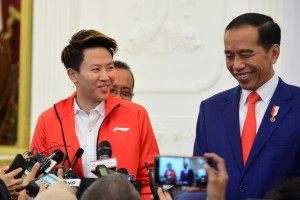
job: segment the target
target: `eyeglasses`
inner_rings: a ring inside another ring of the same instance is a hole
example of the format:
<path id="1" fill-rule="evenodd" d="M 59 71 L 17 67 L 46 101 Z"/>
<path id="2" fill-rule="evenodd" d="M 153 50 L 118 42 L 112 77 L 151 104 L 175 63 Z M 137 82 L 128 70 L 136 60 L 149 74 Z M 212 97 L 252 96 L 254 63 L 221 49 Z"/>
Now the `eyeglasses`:
<path id="1" fill-rule="evenodd" d="M 131 90 L 126 88 L 122 88 L 121 90 L 117 90 L 116 88 L 111 88 L 110 92 L 112 95 L 113 96 L 117 96 L 119 93 L 121 97 L 122 98 L 127 100 L 131 100 L 134 94 Z"/>

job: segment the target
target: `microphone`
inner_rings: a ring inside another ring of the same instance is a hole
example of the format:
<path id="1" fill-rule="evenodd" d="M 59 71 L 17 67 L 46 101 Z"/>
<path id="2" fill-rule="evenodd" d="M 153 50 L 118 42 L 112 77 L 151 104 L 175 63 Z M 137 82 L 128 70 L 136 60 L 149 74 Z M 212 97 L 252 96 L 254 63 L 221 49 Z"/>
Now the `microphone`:
<path id="1" fill-rule="evenodd" d="M 79 148 L 76 153 L 75 156 L 75 157 L 72 162 L 71 167 L 66 171 L 65 176 L 64 178 L 67 179 L 72 179 L 77 178 L 77 174 L 76 173 L 73 169 L 77 162 L 79 158 L 81 158 L 83 154 L 84 150 L 81 148 Z"/>
<path id="2" fill-rule="evenodd" d="M 68 152 L 65 152 L 64 157 L 63 155 L 62 165 L 60 166 L 64 166 L 65 161 L 68 160 Z"/>
<path id="3" fill-rule="evenodd" d="M 62 163 L 60 167 L 63 171 L 64 175 L 66 171 L 67 170 L 65 166 L 65 161 L 68 160 L 68 152 L 65 152 L 64 157 L 63 155 Z"/>
<path id="4" fill-rule="evenodd" d="M 109 142 L 105 140 L 100 143 L 98 148 L 97 153 L 99 160 L 93 161 L 91 163 L 91 170 L 94 174 L 96 170 L 96 167 L 99 165 L 103 165 L 110 170 L 116 171 L 115 170 L 117 167 L 117 159 L 115 158 L 111 158 L 112 152 L 111 146 Z"/>
<path id="5" fill-rule="evenodd" d="M 112 152 L 111 145 L 108 141 L 104 140 L 105 141 L 102 141 L 99 145 L 97 154 L 99 155 L 99 160 L 111 158 Z"/>
<path id="6" fill-rule="evenodd" d="M 73 169 L 76 164 L 78 159 L 81 158 L 84 152 L 85 151 L 81 148 L 78 148 L 77 153 L 76 151 L 75 157 L 72 162 L 70 169 Z"/>
<path id="7" fill-rule="evenodd" d="M 50 159 L 50 165 L 47 169 L 46 168 L 44 172 L 47 173 L 54 173 L 55 170 L 57 165 L 61 163 L 63 159 L 64 153 L 59 149 L 55 150 L 48 158 Z"/>
<path id="8" fill-rule="evenodd" d="M 38 157 L 39 157 L 39 160 L 36 162 L 40 162 L 40 166 L 39 170 L 36 174 L 36 178 L 37 177 L 41 174 L 44 173 L 48 174 L 49 173 L 54 173 L 55 169 L 56 166 L 62 161 L 64 153 L 59 149 L 58 149 L 54 151 L 53 152 L 49 157 L 45 157 L 44 155 L 40 153 Z"/>
<path id="9" fill-rule="evenodd" d="M 56 149 L 49 157 L 49 159 L 51 159 L 57 162 L 57 164 L 60 164 L 62 162 L 64 155 L 64 154 L 60 149 Z"/>

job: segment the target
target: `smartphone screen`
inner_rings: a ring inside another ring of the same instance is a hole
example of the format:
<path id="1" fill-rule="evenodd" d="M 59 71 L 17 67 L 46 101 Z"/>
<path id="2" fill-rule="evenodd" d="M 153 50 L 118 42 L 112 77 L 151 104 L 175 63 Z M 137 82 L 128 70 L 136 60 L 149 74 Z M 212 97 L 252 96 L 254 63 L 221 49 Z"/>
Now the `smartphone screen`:
<path id="1" fill-rule="evenodd" d="M 19 179 L 17 178 L 21 178 L 25 171 L 25 170 L 28 166 L 28 165 L 25 159 L 21 154 L 17 154 L 9 167 L 9 169 L 5 172 L 8 173 L 16 169 L 21 168 L 22 168 L 22 171 L 13 178 Z"/>
<path id="2" fill-rule="evenodd" d="M 54 175 L 50 174 L 47 174 L 43 175 L 40 179 L 41 181 L 47 184 L 53 184 L 60 180 L 59 178 Z"/>
<path id="3" fill-rule="evenodd" d="M 156 156 L 155 159 L 155 182 L 160 185 L 171 185 L 194 186 L 207 186 L 207 175 L 206 171 L 203 167 L 203 164 L 206 163 L 210 164 L 210 159 L 209 161 L 203 157 L 191 157 L 169 156 Z"/>
<path id="4" fill-rule="evenodd" d="M 107 176 L 109 174 L 109 170 L 107 169 L 105 165 L 98 165 L 96 168 L 96 174 L 98 177 Z"/>

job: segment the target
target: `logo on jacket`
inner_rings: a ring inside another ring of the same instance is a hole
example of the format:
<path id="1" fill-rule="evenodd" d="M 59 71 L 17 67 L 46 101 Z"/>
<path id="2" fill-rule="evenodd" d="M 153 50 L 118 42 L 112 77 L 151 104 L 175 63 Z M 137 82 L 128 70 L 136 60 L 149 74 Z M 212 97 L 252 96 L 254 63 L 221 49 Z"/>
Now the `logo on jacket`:
<path id="1" fill-rule="evenodd" d="M 117 131 L 121 131 L 125 132 L 129 130 L 131 128 L 127 128 L 115 127 L 113 130 L 113 132 Z"/>

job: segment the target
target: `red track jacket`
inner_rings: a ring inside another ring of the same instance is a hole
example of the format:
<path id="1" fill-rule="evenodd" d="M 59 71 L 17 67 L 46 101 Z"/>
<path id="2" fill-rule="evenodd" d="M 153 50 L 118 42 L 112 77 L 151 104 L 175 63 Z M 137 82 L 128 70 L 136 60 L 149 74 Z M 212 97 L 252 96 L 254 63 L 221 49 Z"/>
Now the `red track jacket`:
<path id="1" fill-rule="evenodd" d="M 119 168 L 126 168 L 129 174 L 133 174 L 136 179 L 142 181 L 142 187 L 141 192 L 143 200 L 150 199 L 149 177 L 146 169 L 144 163 L 148 162 L 150 168 L 154 168 L 154 156 L 160 154 L 147 111 L 140 105 L 124 100 L 109 96 L 105 105 L 105 116 L 103 122 L 100 127 L 98 135 L 98 146 L 102 140 L 106 140 L 110 142 L 112 149 L 112 157 L 117 159 Z M 56 113 L 54 107 L 47 110 L 39 116 L 31 143 L 31 150 L 38 152 L 42 152 L 52 146 L 60 145 L 60 149 L 65 153 L 61 124 L 62 126 L 70 160 L 74 157 L 76 152 L 80 145 L 75 130 L 75 123 L 73 103 L 76 92 L 72 96 L 55 104 L 61 123 Z M 83 177 L 82 160 L 79 159 L 74 169 L 77 173 L 79 177 Z M 122 128 L 129 128 L 129 131 L 113 130 L 117 127 Z M 48 156 L 51 152 L 46 151 L 44 154 Z M 70 166 L 66 165 L 67 169 Z M 54 151 L 57 147 L 52 149 Z"/>

